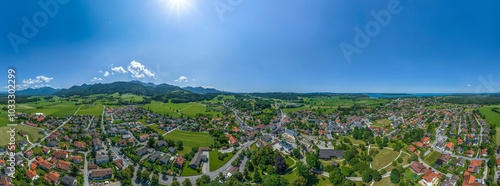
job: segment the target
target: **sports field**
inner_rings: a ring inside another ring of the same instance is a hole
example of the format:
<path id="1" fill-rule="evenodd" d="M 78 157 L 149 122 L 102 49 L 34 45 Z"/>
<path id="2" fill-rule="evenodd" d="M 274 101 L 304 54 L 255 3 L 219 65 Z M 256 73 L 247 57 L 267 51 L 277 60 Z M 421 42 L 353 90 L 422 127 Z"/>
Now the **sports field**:
<path id="1" fill-rule="evenodd" d="M 387 128 L 389 125 L 390 127 L 390 125 L 392 121 L 391 121 L 387 119 L 380 119 L 372 121 L 372 126 L 377 127 L 383 127 Z"/>
<path id="2" fill-rule="evenodd" d="M 188 153 L 192 151 L 192 147 L 208 147 L 213 144 L 213 141 L 208 133 L 196 132 L 192 132 L 177 130 L 174 131 L 164 136 L 164 139 L 170 139 L 175 141 L 176 142 L 180 139 L 183 143 L 183 150 L 177 152 L 180 154 L 184 154 Z"/>

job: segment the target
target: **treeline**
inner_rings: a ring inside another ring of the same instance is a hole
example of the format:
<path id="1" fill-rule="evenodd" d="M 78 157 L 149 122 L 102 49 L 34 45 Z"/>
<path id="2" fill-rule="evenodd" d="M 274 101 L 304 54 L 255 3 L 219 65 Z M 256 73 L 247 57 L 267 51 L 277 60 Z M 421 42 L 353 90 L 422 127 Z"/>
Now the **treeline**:
<path id="1" fill-rule="evenodd" d="M 39 97 L 34 97 L 22 95 L 15 95 L 15 103 L 26 103 L 35 102 L 41 100 Z M 9 99 L 8 99 L 7 95 L 0 95 L 0 103 L 7 104 Z"/>
<path id="2" fill-rule="evenodd" d="M 164 102 L 181 103 L 195 102 L 199 101 L 210 100 L 218 96 L 220 94 L 214 94 L 210 93 L 206 94 L 199 94 L 182 91 L 175 91 L 177 92 L 172 92 L 163 94 L 159 94 L 152 97 L 153 100 L 158 101 Z"/>
<path id="3" fill-rule="evenodd" d="M 446 103 L 463 104 L 476 104 L 489 105 L 493 105 L 500 104 L 500 94 L 492 94 L 490 95 L 484 94 L 482 95 L 460 95 L 456 96 L 446 97 L 442 101 Z"/>

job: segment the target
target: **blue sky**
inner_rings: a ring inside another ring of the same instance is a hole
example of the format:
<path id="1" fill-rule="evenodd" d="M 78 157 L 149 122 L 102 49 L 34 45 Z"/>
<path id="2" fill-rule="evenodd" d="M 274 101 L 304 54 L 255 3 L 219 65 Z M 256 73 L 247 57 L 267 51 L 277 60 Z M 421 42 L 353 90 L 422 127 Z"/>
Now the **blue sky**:
<path id="1" fill-rule="evenodd" d="M 498 73 L 500 65 L 500 12 L 496 10 L 500 5 L 500 1 L 488 0 L 475 3 L 463 0 L 425 1 L 394 0 L 372 1 L 351 0 L 347 1 L 331 0 L 240 0 L 240 4 L 231 4 L 226 0 L 185 0 L 191 5 L 172 6 L 172 0 L 121 0 L 89 1 L 63 0 L 44 0 L 40 2 L 57 2 L 58 9 L 51 17 L 35 0 L 1 1 L 0 54 L 0 75 L 6 77 L 8 67 L 15 67 L 17 71 L 17 80 L 21 88 L 47 86 L 64 88 L 85 83 L 92 83 L 137 80 L 156 83 L 166 83 L 181 86 L 209 86 L 228 91 L 245 92 L 291 91 L 296 92 L 397 92 L 415 93 L 500 92 Z M 364 46 L 356 45 L 356 26 L 366 34 L 366 25 L 372 26 L 370 42 Z M 23 16 L 32 24 L 34 14 L 38 19 L 37 33 L 23 37 Z M 370 12 L 389 12 L 391 18 L 384 27 Z M 359 53 L 353 53 L 348 61 L 341 48 L 341 42 L 356 47 Z M 26 39 L 27 43 L 18 43 L 16 48 L 9 39 L 14 37 L 9 32 Z M 42 13 L 47 16 L 45 24 Z M 118 72 L 121 67 L 125 73 Z"/>

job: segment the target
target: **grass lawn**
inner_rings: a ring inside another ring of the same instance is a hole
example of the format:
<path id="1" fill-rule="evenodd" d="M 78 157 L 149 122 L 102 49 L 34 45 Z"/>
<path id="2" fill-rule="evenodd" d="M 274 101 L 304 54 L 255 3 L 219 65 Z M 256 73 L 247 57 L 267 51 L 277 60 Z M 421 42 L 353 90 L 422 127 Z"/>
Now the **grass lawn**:
<path id="1" fill-rule="evenodd" d="M 306 178 L 308 182 L 307 183 L 306 185 L 317 186 L 332 186 L 332 185 L 329 180 L 329 178 L 321 175 L 314 174 L 311 178 Z M 289 174 L 283 176 L 291 185 L 292 181 L 298 177 L 297 172 L 297 168 L 296 170 Z"/>
<path id="2" fill-rule="evenodd" d="M 351 136 L 342 136 L 341 139 L 343 140 L 345 138 L 349 139 L 352 144 L 365 144 L 367 143 L 361 140 L 357 140 L 355 139 Z"/>
<path id="3" fill-rule="evenodd" d="M 228 156 L 223 159 L 222 161 L 218 159 L 218 151 L 215 149 L 209 152 L 209 159 L 210 171 L 213 171 L 218 169 L 228 162 L 234 155 L 233 153 L 227 153 Z"/>
<path id="4" fill-rule="evenodd" d="M 49 102 L 45 101 L 37 101 L 37 102 L 18 104 L 16 106 L 16 111 L 20 112 L 29 113 L 44 113 L 51 116 L 58 117 L 63 117 L 67 115 L 73 115 L 75 112 L 79 107 L 80 106 L 76 106 L 74 102 L 62 101 Z"/>
<path id="5" fill-rule="evenodd" d="M 387 119 L 379 119 L 371 122 L 373 123 L 372 126 L 377 127 L 382 127 L 387 128 L 389 125 L 390 127 L 390 125 L 392 121 L 391 121 Z"/>
<path id="6" fill-rule="evenodd" d="M 387 149 L 377 149 L 379 148 L 375 149 L 379 151 L 379 152 L 373 159 L 372 164 L 372 168 L 375 170 L 377 170 L 382 168 L 393 162 L 395 159 L 399 154 L 399 152 Z M 369 150 L 375 150 L 373 148 Z"/>
<path id="7" fill-rule="evenodd" d="M 481 114 L 485 115 L 486 120 L 490 123 L 496 125 L 494 126 L 500 127 L 500 113 L 498 113 L 491 110 L 496 107 L 482 107 L 478 109 Z"/>
<path id="8" fill-rule="evenodd" d="M 188 165 L 191 163 L 188 162 L 184 163 L 184 165 L 183 170 L 180 176 L 187 176 L 200 175 L 201 173 L 201 167 L 199 170 L 193 169 Z"/>
<path id="9" fill-rule="evenodd" d="M 172 109 L 168 107 L 161 105 L 161 102 L 152 101 L 150 104 L 145 104 L 147 105 L 141 106 L 145 109 L 149 109 L 154 112 L 159 114 L 172 116 L 175 117 L 180 117 L 180 114 L 176 112 Z"/>
<path id="10" fill-rule="evenodd" d="M 285 161 L 287 165 L 287 167 L 289 167 L 293 166 L 295 162 L 289 157 L 290 158 L 286 158 Z"/>
<path id="11" fill-rule="evenodd" d="M 188 153 L 192 151 L 192 147 L 209 147 L 212 143 L 213 145 L 213 141 L 208 133 L 196 132 L 192 132 L 177 130 L 174 131 L 164 136 L 164 139 L 170 139 L 176 141 L 180 140 L 183 141 L 183 150 L 177 152 L 180 154 L 184 154 Z"/>
<path id="12" fill-rule="evenodd" d="M 29 137 L 29 141 L 35 144 L 38 139 L 43 137 L 43 135 L 39 133 L 42 130 L 34 128 L 22 125 L 18 125 L 16 126 L 8 126 L 0 127 L 0 135 L 4 136 L 4 137 L 0 137 L 0 146 L 2 146 L 7 145 L 10 141 L 9 142 L 9 138 L 5 137 L 7 135 L 8 135 L 7 131 L 8 131 L 12 128 L 16 128 L 16 134 L 15 139 L 16 137 L 16 142 L 22 140 L 26 140 L 26 138 L 24 138 L 20 135 L 17 133 L 20 131 L 22 131 L 26 133 Z"/>
<path id="13" fill-rule="evenodd" d="M 496 128 L 495 140 L 496 144 L 500 144 L 500 127 L 496 127 L 495 130 Z"/>
<path id="14" fill-rule="evenodd" d="M 429 165 L 429 166 L 433 166 L 436 162 L 441 156 L 442 154 L 436 151 L 432 151 L 427 157 L 425 157 L 423 161 Z"/>
<path id="15" fill-rule="evenodd" d="M 396 185 L 398 184 L 394 184 L 390 181 L 390 177 L 385 177 L 387 178 L 383 178 L 378 182 L 374 182 L 373 186 L 385 186 L 392 185 Z"/>
<path id="16" fill-rule="evenodd" d="M 82 106 L 78 112 L 76 113 L 79 115 L 92 115 L 96 117 L 100 117 L 102 114 L 103 110 L 103 106 L 101 105 L 85 105 L 87 106 Z"/>
<path id="17" fill-rule="evenodd" d="M 166 133 L 167 132 L 158 128 L 160 126 L 158 124 L 154 124 L 154 125 L 149 126 L 154 130 L 160 135 L 162 135 Z"/>

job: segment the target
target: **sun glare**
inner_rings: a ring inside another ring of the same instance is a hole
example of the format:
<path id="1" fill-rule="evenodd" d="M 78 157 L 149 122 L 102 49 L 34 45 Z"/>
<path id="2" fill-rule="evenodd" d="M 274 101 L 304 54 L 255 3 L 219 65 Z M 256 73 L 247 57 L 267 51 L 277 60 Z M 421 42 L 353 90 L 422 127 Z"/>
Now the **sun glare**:
<path id="1" fill-rule="evenodd" d="M 170 10 L 169 14 L 176 13 L 178 17 L 181 13 L 188 11 L 187 10 L 192 7 L 190 0 L 168 0 L 168 5 L 170 9 Z"/>

